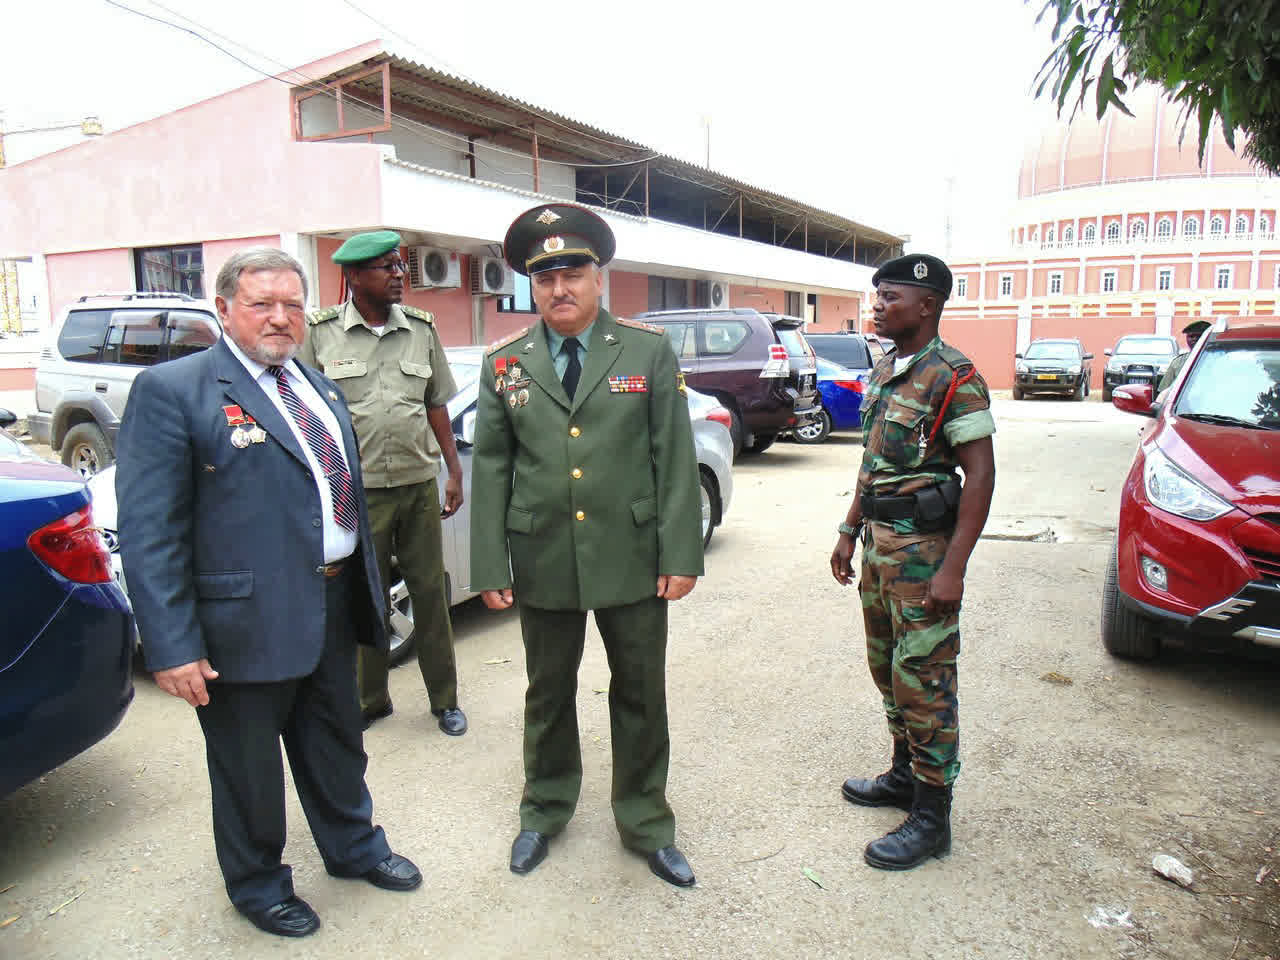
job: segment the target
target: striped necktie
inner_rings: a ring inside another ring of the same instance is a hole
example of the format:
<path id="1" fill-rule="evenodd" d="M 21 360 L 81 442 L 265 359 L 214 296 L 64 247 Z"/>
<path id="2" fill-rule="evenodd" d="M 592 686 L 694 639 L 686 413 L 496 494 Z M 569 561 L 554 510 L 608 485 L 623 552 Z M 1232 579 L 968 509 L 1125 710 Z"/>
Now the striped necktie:
<path id="1" fill-rule="evenodd" d="M 268 366 L 268 370 L 276 380 L 278 391 L 288 411 L 303 433 L 310 447 L 323 469 L 331 491 L 335 520 L 345 529 L 355 531 L 358 526 L 358 510 L 353 490 L 352 478 L 342 454 L 333 437 L 316 414 L 301 401 L 290 384 L 283 366 Z"/>

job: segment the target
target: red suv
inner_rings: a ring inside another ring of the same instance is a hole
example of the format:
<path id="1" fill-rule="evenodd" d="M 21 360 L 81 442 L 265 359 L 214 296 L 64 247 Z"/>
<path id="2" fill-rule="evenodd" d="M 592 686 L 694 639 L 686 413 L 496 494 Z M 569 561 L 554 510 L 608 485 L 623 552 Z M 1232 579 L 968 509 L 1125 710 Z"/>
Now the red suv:
<path id="1" fill-rule="evenodd" d="M 1150 384 L 1116 386 L 1112 402 L 1119 409 L 1154 418 L 1144 431 L 1123 491 L 1117 535 L 1105 576 L 1102 610 L 1102 640 L 1110 653 L 1143 660 L 1157 656 L 1162 638 L 1200 645 L 1256 644 L 1280 648 L 1280 325 L 1253 322 L 1232 326 L 1221 320 L 1197 345 L 1175 382 L 1155 400 Z"/>

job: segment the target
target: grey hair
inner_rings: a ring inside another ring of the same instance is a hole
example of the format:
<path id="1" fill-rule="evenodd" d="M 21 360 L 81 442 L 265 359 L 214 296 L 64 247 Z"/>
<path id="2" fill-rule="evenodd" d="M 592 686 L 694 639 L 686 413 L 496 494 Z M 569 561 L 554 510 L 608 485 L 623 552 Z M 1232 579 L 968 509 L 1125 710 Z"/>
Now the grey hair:
<path id="1" fill-rule="evenodd" d="M 237 294 L 241 273 L 248 272 L 291 270 L 297 274 L 301 282 L 304 303 L 308 293 L 308 282 L 301 263 L 283 250 L 265 246 L 256 246 L 237 251 L 222 265 L 217 275 L 215 286 L 216 295 L 229 301 Z"/>

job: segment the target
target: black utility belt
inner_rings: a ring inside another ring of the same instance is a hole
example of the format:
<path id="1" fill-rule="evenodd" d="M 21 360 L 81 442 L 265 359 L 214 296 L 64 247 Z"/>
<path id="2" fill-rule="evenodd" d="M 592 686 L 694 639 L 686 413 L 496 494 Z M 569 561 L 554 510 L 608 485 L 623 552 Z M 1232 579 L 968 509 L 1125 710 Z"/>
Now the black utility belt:
<path id="1" fill-rule="evenodd" d="M 919 530 L 942 530 L 954 526 L 961 489 L 959 478 L 953 477 L 943 482 L 907 495 L 890 496 L 862 495 L 860 505 L 862 519 L 869 522 L 913 521 Z"/>

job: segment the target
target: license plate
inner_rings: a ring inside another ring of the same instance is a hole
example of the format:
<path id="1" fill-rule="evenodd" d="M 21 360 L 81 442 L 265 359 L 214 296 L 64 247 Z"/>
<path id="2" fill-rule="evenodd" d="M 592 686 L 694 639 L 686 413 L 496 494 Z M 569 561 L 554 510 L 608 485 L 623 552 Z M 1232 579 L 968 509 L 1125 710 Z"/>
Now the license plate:
<path id="1" fill-rule="evenodd" d="M 1057 375 L 1053 374 L 1038 374 L 1036 377 L 1037 380 L 1042 381 L 1054 381 L 1058 379 Z"/>

